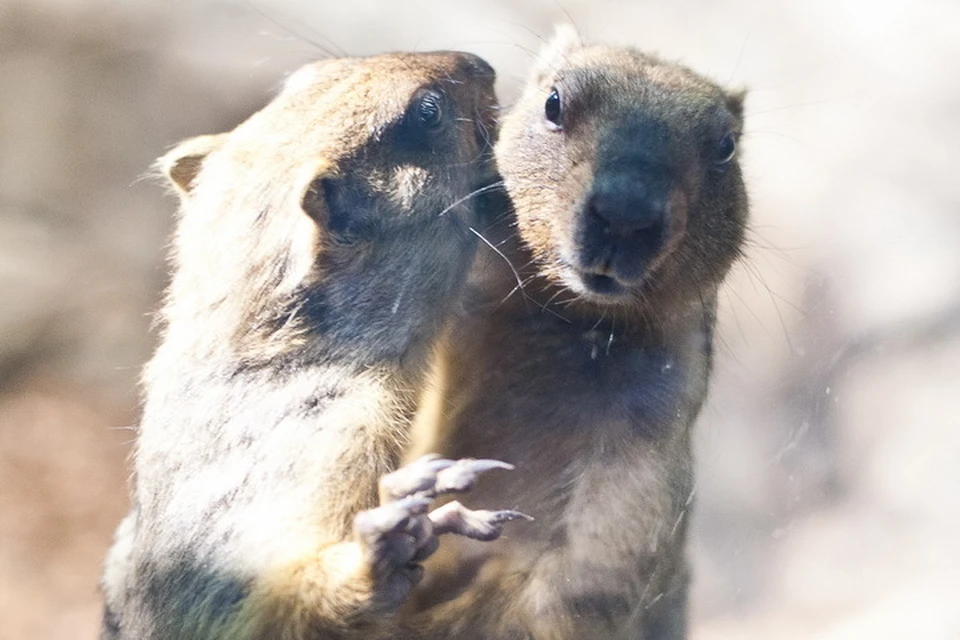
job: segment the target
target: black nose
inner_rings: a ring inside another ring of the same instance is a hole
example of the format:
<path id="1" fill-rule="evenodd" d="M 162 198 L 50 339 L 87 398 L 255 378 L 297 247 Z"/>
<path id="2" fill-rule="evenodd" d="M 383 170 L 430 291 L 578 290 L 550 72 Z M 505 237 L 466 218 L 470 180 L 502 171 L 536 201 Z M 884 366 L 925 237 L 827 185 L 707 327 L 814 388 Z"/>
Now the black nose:
<path id="1" fill-rule="evenodd" d="M 587 201 L 587 211 L 594 224 L 599 226 L 605 233 L 626 236 L 642 235 L 652 242 L 659 241 L 664 229 L 669 211 L 669 203 L 666 189 L 634 175 L 625 175 L 599 176 Z"/>

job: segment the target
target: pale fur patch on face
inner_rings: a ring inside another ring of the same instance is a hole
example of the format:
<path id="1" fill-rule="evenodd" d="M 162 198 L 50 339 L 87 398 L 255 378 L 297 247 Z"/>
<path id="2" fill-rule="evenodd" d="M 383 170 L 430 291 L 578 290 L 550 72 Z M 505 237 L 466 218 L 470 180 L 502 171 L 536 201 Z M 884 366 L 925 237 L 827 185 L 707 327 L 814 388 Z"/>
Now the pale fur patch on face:
<path id="1" fill-rule="evenodd" d="M 429 172 L 421 167 L 407 165 L 397 167 L 394 171 L 392 183 L 396 186 L 391 195 L 394 202 L 404 210 L 413 210 L 415 199 L 426 191 L 430 176 Z"/>

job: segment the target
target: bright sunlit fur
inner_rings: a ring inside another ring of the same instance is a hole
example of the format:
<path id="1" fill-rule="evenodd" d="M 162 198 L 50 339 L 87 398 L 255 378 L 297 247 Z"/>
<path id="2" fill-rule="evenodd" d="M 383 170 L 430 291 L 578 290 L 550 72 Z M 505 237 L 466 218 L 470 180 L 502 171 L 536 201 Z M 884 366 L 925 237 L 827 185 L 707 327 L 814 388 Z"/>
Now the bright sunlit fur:
<path id="1" fill-rule="evenodd" d="M 232 132 L 188 140 L 159 161 L 182 202 L 172 256 L 173 277 L 162 313 L 162 341 L 144 374 L 145 405 L 136 451 L 134 509 L 118 530 L 105 570 L 105 639 L 245 639 L 368 638 L 396 606 L 402 593 L 384 592 L 372 578 L 370 550 L 354 540 L 352 524 L 357 511 L 377 506 L 377 479 L 396 468 L 431 355 L 468 268 L 474 242 L 466 227 L 474 222 L 469 193 L 493 173 L 480 131 L 489 129 L 494 98 L 490 67 L 463 53 L 390 55 L 316 62 L 293 75 L 279 97 Z M 420 138 L 402 138 L 411 104 L 425 87 L 444 92 L 450 120 L 421 137 L 430 145 L 419 151 Z"/>

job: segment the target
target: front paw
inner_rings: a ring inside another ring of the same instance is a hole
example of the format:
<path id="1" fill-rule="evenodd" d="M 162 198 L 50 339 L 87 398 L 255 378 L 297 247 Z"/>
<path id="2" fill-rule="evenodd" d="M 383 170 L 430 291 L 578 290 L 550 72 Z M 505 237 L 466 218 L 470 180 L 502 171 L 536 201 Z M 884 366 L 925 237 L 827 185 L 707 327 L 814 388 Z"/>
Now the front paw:
<path id="1" fill-rule="evenodd" d="M 504 524 L 512 520 L 532 518 L 519 512 L 510 510 L 492 511 L 467 509 L 457 502 L 450 502 L 430 512 L 432 499 L 445 494 L 468 491 L 473 488 L 482 473 L 494 469 L 512 470 L 512 465 L 494 460 L 448 460 L 430 454 L 383 477 L 380 482 L 381 506 L 357 514 L 354 521 L 354 533 L 368 556 L 376 590 L 384 603 L 393 606 L 399 605 L 412 587 L 422 578 L 423 569 L 420 563 L 435 551 L 439 543 L 438 535 L 451 533 L 485 541 L 493 540 L 500 536 Z"/>

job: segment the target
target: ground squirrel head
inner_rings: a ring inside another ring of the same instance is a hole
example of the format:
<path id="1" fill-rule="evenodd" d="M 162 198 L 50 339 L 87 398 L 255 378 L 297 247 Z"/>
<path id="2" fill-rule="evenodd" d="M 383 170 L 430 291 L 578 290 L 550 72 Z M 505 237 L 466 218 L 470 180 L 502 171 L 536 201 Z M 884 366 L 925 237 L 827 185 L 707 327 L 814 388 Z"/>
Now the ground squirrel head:
<path id="1" fill-rule="evenodd" d="M 426 54 L 391 54 L 367 58 L 326 60 L 308 65 L 291 75 L 281 92 L 270 104 L 228 133 L 187 140 L 160 160 L 160 165 L 183 201 L 173 256 L 176 268 L 165 312 L 169 336 L 181 316 L 194 333 L 201 330 L 197 315 L 220 323 L 231 348 L 252 359 L 286 349 L 330 316 L 330 307 L 363 309 L 378 293 L 378 279 L 394 292 L 420 274 L 421 253 L 436 252 L 432 269 L 438 290 L 448 290 L 458 275 L 442 268 L 448 253 L 456 253 L 456 228 L 473 219 L 471 191 L 495 178 L 491 151 L 495 113 L 494 72 L 483 60 L 469 54 L 442 52 Z M 402 325 L 404 306 L 397 305 L 395 320 Z M 390 309 L 390 298 L 379 301 Z"/>
<path id="2" fill-rule="evenodd" d="M 582 45 L 571 29 L 560 29 L 553 41 L 547 45 L 517 106 L 503 119 L 496 160 L 516 211 L 519 233 L 533 253 L 544 276 L 597 304 L 649 305 L 667 298 L 693 297 L 718 284 L 740 251 L 747 213 L 747 201 L 737 156 L 737 146 L 742 128 L 742 94 L 730 92 L 686 68 L 630 48 Z"/>

